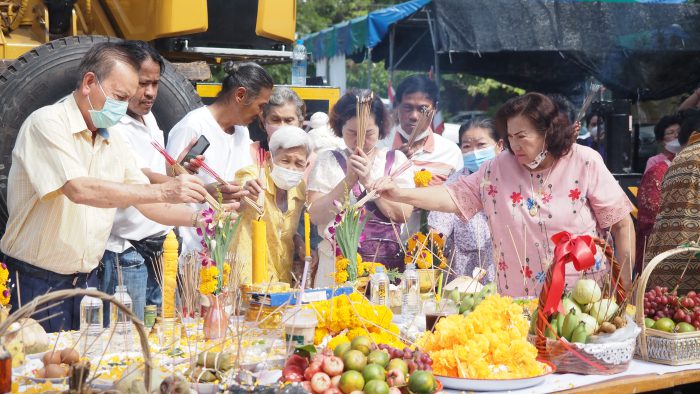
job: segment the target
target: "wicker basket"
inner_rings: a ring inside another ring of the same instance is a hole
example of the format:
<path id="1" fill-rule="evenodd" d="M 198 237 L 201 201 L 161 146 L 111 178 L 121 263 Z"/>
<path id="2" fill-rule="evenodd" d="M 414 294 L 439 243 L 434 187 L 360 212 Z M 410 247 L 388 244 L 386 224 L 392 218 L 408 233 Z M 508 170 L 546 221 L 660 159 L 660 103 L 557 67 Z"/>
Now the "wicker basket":
<path id="1" fill-rule="evenodd" d="M 151 374 L 152 364 L 148 340 L 148 336 L 143 325 L 132 311 L 114 297 L 96 290 L 80 289 L 67 289 L 54 291 L 35 298 L 15 311 L 4 321 L 0 325 L 0 338 L 6 335 L 12 324 L 19 321 L 23 318 L 31 317 L 34 312 L 43 306 L 48 305 L 76 296 L 91 296 L 113 304 L 132 321 L 138 335 L 144 359 L 144 389 L 151 386 Z"/>
<path id="2" fill-rule="evenodd" d="M 554 364 L 558 373 L 573 373 L 591 375 L 606 375 L 619 373 L 627 370 L 633 357 L 635 346 L 635 338 L 615 343 L 593 344 L 585 344 L 569 343 L 562 340 L 554 340 L 544 337 L 545 323 L 540 317 L 537 322 L 537 335 L 532 335 L 528 338 L 537 346 L 539 358 L 546 360 Z M 598 238 L 593 238 L 595 244 L 602 249 L 612 268 L 613 280 L 617 285 L 615 292 L 618 303 L 625 299 L 625 290 L 619 280 L 621 269 L 619 262 L 615 259 L 610 245 Z M 537 314 L 545 304 L 547 297 L 548 289 L 543 288 L 540 296 Z M 551 283 L 551 278 L 555 264 L 551 264 L 547 274 L 547 279 L 544 283 Z"/>
<path id="3" fill-rule="evenodd" d="M 647 265 L 641 275 L 635 299 L 637 305 L 635 319 L 642 331 L 637 341 L 636 355 L 643 360 L 668 365 L 686 365 L 700 362 L 700 331 L 685 333 L 670 333 L 646 328 L 644 322 L 644 294 L 651 275 L 655 268 L 666 259 L 672 256 L 688 252 L 700 252 L 700 247 L 679 247 L 662 253 L 653 258 Z"/>

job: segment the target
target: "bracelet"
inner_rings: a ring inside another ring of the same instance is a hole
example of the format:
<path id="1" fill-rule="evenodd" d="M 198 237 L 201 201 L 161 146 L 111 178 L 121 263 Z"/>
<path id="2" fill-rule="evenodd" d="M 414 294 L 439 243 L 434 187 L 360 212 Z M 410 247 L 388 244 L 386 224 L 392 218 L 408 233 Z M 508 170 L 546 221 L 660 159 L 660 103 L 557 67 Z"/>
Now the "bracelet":
<path id="1" fill-rule="evenodd" d="M 198 223 L 199 213 L 198 211 L 195 211 L 192 216 L 192 227 L 196 228 L 197 226 L 198 228 Z"/>

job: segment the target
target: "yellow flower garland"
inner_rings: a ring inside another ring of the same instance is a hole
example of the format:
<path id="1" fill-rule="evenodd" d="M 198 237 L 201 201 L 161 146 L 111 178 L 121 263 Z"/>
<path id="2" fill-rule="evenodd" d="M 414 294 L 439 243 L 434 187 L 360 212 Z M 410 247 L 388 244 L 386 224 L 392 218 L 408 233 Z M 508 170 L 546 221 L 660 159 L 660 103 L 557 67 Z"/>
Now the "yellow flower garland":
<path id="1" fill-rule="evenodd" d="M 522 314 L 522 307 L 516 304 L 508 297 L 494 295 L 487 298 L 468 316 L 454 315 L 441 319 L 437 324 L 434 332 L 426 332 L 415 344 L 429 353 L 433 362 L 433 369 L 436 374 L 453 377 L 488 379 L 511 379 L 531 377 L 544 373 L 545 364 L 536 361 L 537 349 L 527 340 L 528 322 Z"/>
<path id="2" fill-rule="evenodd" d="M 397 337 L 399 330 L 397 326 L 392 323 L 393 314 L 390 309 L 384 306 L 371 304 L 366 298 L 355 291 L 353 294 L 337 296 L 327 301 L 314 302 L 309 308 L 316 311 L 318 320 L 315 336 L 319 341 L 327 335 L 333 335 L 329 348 L 333 349 L 336 345 L 345 341 L 349 341 L 358 336 L 369 336 L 377 343 L 382 343 L 401 348 L 405 346 Z M 346 330 L 346 334 L 339 334 Z"/>

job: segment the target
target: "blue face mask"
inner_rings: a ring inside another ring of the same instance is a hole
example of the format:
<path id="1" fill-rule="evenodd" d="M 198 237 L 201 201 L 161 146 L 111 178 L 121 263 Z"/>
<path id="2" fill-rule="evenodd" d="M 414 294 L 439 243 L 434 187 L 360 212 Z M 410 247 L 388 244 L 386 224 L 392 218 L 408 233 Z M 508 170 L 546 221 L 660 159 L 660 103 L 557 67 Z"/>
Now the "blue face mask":
<path id="1" fill-rule="evenodd" d="M 128 106 L 128 102 L 124 101 L 119 101 L 106 95 L 98 80 L 97 83 L 106 99 L 102 109 L 100 110 L 95 110 L 90 101 L 89 95 L 88 97 L 88 101 L 92 109 L 88 111 L 91 117 L 93 125 L 97 128 L 108 128 L 117 124 L 120 120 L 120 119 L 126 115 Z"/>
<path id="2" fill-rule="evenodd" d="M 483 163 L 495 157 L 496 156 L 494 147 L 486 147 L 488 148 L 479 149 L 463 154 L 464 166 L 472 173 L 476 172 Z"/>

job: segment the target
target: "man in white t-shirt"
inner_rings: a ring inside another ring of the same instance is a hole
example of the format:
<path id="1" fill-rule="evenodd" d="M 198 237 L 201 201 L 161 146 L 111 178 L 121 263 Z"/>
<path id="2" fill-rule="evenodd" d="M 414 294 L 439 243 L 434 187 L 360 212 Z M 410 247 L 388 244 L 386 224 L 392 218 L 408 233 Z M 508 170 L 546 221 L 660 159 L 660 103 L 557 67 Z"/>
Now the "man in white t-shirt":
<path id="1" fill-rule="evenodd" d="M 132 301 L 132 310 L 142 321 L 145 305 L 160 305 L 162 298 L 154 268 L 155 257 L 162 253 L 162 246 L 165 236 L 172 227 L 162 225 L 147 218 L 134 207 L 128 207 L 117 210 L 111 232 L 106 245 L 106 250 L 98 270 L 99 289 L 105 293 L 114 294 L 116 286 L 119 282 L 117 265 L 121 272 L 121 283 L 125 284 Z M 165 159 L 150 143 L 154 140 L 164 146 L 164 132 L 159 128 L 151 109 L 158 93 L 158 84 L 165 64 L 157 51 L 144 42 L 134 41 L 134 56 L 140 60 L 139 85 L 137 92 L 129 101 L 127 113 L 118 124 L 110 128 L 110 132 L 120 135 L 130 148 L 138 164 L 151 183 L 162 183 L 168 180 Z M 105 319 L 109 316 L 105 307 Z"/>
<path id="2" fill-rule="evenodd" d="M 263 105 L 268 102 L 273 86 L 273 80 L 262 67 L 254 63 L 238 63 L 228 67 L 228 75 L 222 83 L 222 89 L 213 104 L 193 110 L 172 128 L 168 136 L 167 151 L 172 155 L 177 155 L 184 150 L 193 139 L 205 136 L 210 144 L 203 156 L 207 165 L 230 185 L 223 185 L 203 170 L 198 170 L 198 176 L 206 185 L 212 195 L 217 196 L 217 187 L 221 192 L 224 202 L 238 201 L 248 193 L 234 181 L 236 171 L 254 163 L 257 158 L 251 150 L 251 141 L 246 125 L 251 123 L 260 115 Z M 180 227 L 178 232 L 182 238 L 182 254 L 201 249 L 201 239 L 193 228 Z"/>
<path id="3" fill-rule="evenodd" d="M 414 170 L 426 169 L 432 173 L 433 177 L 431 185 L 442 184 L 452 172 L 463 169 L 463 160 L 461 150 L 457 144 L 433 132 L 430 127 L 420 133 L 412 147 L 406 146 L 409 138 L 420 116 L 423 109 L 429 106 L 436 109 L 438 94 L 438 87 L 433 81 L 422 75 L 413 75 L 403 80 L 397 89 L 396 96 L 395 109 L 399 124 L 394 127 L 387 137 L 381 141 L 381 146 L 390 149 L 398 149 L 404 152 L 414 165 Z"/>

